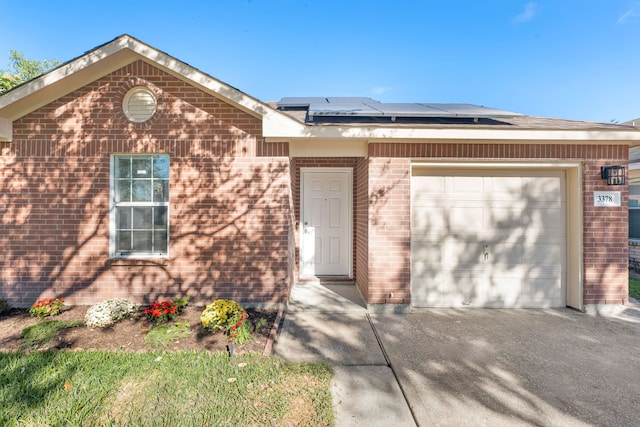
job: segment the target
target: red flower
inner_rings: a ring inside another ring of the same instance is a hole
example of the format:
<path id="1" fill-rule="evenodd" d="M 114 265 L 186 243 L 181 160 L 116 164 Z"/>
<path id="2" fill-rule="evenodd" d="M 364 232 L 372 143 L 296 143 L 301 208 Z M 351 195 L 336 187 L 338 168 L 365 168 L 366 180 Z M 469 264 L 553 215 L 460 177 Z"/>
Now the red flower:
<path id="1" fill-rule="evenodd" d="M 181 310 L 181 308 L 187 305 L 186 300 L 178 300 L 178 304 L 171 299 L 166 300 L 151 302 L 144 311 L 144 313 L 149 320 L 155 323 L 165 322 L 173 319 Z"/>

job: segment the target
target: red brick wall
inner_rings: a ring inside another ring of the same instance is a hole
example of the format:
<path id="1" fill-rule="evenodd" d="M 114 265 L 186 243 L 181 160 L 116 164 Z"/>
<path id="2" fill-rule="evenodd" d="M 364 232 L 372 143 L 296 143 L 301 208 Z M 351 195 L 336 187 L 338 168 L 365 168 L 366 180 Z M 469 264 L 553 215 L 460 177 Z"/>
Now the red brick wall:
<path id="1" fill-rule="evenodd" d="M 359 179 L 355 179 L 354 204 L 354 229 L 355 235 L 354 240 L 354 244 L 356 279 L 356 283 L 362 296 L 368 296 L 369 292 L 369 232 L 369 194 L 368 190 L 369 186 L 369 159 L 359 158 L 356 164 L 355 176 Z"/>
<path id="2" fill-rule="evenodd" d="M 379 144 L 369 145 L 369 163 L 368 192 L 371 199 L 369 207 L 369 249 L 368 254 L 369 304 L 390 302 L 409 303 L 410 275 L 410 169 L 410 159 L 475 160 L 494 160 L 525 159 L 545 161 L 552 160 L 582 160 L 584 167 L 583 191 L 584 221 L 584 304 L 621 304 L 628 300 L 628 186 L 614 187 L 622 193 L 622 206 L 618 208 L 593 208 L 593 192 L 612 190 L 600 176 L 600 166 L 613 164 L 628 165 L 628 147 L 623 145 L 479 144 Z M 389 298 L 392 292 L 396 299 Z"/>
<path id="3" fill-rule="evenodd" d="M 368 229 L 368 304 L 390 303 L 410 304 L 410 159 L 401 157 L 376 157 L 370 156 L 369 163 L 368 190 L 369 196 Z"/>
<path id="4" fill-rule="evenodd" d="M 244 302 L 282 302 L 288 295 L 288 256 L 290 232 L 290 175 L 287 144 L 267 144 L 262 140 L 260 120 L 143 62 L 138 61 L 65 96 L 14 122 L 14 142 L 0 144 L 0 294 L 14 304 L 27 305 L 44 296 L 64 296 L 72 304 L 92 303 L 113 297 L 129 297 L 139 302 L 179 294 L 191 294 L 196 302 L 206 302 L 216 297 L 231 298 Z M 108 246 L 110 154 L 121 152 L 150 153 L 169 153 L 171 163 L 170 190 L 171 222 L 170 255 L 168 259 L 142 261 L 109 259 Z M 123 96 L 129 88 L 140 84 L 150 87 L 159 99 L 158 113 L 147 123 L 133 124 L 125 118 L 121 106 Z"/>

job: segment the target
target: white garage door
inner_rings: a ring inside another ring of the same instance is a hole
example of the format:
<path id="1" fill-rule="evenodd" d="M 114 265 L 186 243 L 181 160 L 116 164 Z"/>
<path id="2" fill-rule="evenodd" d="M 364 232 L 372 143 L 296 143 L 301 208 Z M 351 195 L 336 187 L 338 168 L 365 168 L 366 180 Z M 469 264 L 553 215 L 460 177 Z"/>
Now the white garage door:
<path id="1" fill-rule="evenodd" d="M 500 171 L 421 169 L 415 167 L 412 179 L 412 305 L 418 307 L 451 307 L 466 306 L 489 307 L 565 307 L 565 188 L 564 171 L 536 171 L 510 170 Z"/>

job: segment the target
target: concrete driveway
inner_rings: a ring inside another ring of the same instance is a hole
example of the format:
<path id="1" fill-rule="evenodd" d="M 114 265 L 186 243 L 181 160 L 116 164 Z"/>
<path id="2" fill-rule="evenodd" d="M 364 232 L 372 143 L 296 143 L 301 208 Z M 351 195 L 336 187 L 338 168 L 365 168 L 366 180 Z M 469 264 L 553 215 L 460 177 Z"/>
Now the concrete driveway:
<path id="1" fill-rule="evenodd" d="M 628 322 L 602 317 L 592 317 L 568 309 L 556 310 L 433 310 L 405 315 L 371 315 L 372 322 L 418 425 L 423 426 L 534 425 L 555 426 L 590 425 L 613 426 L 640 426 L 640 325 L 630 318 Z"/>
<path id="2" fill-rule="evenodd" d="M 631 307 L 619 318 L 590 316 L 571 310 L 434 309 L 402 314 L 370 314 L 349 294 L 352 304 L 340 299 L 341 287 L 322 288 L 321 297 L 311 292 L 302 299 L 293 298 L 275 348 L 275 354 L 292 361 L 326 361 L 332 365 L 335 373 L 332 388 L 337 426 L 497 426 L 532 425 L 557 426 L 640 426 L 640 307 Z"/>

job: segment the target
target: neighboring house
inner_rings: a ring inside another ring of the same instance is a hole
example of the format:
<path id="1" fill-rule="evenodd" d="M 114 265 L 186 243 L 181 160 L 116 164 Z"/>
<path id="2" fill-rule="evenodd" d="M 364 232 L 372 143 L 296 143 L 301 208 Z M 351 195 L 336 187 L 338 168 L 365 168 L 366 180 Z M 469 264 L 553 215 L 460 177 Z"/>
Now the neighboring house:
<path id="1" fill-rule="evenodd" d="M 601 177 L 601 166 L 628 166 L 629 147 L 640 142 L 640 131 L 632 126 L 547 119 L 461 104 L 382 104 L 367 98 L 285 98 L 274 104 L 264 103 L 126 34 L 0 96 L 0 297 L 24 306 L 45 295 L 66 296 L 68 303 L 87 304 L 113 297 L 127 297 L 140 301 L 186 293 L 199 302 L 229 297 L 247 304 L 285 304 L 294 282 L 319 278 L 352 280 L 372 309 L 443 306 L 598 308 L 628 303 L 628 185 L 610 186 Z M 595 203 L 600 196 L 613 203 Z"/>
<path id="2" fill-rule="evenodd" d="M 629 173 L 628 171 L 629 180 L 629 268 L 632 273 L 636 275 L 640 274 L 640 147 L 631 147 L 629 153 Z M 640 129 L 640 118 L 622 124 L 633 126 Z"/>

